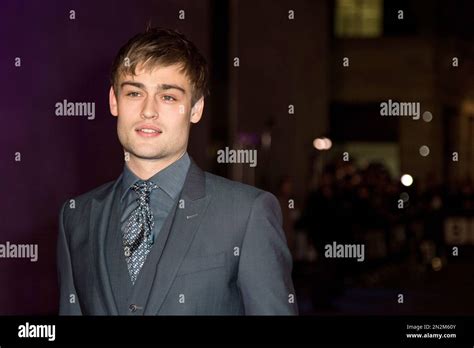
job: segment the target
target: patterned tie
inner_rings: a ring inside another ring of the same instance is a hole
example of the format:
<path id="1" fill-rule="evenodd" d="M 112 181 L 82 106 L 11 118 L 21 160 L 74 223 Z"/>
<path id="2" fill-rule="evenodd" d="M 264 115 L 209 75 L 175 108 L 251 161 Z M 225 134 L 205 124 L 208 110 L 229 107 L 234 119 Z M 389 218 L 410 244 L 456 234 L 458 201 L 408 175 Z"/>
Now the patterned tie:
<path id="1" fill-rule="evenodd" d="M 152 231 L 154 223 L 153 216 L 149 203 L 150 195 L 153 189 L 159 187 L 151 181 L 137 181 L 131 188 L 137 193 L 138 197 L 137 199 L 138 207 L 131 212 L 123 237 L 124 251 L 132 283 L 135 284 L 138 275 L 153 244 L 153 236 Z"/>

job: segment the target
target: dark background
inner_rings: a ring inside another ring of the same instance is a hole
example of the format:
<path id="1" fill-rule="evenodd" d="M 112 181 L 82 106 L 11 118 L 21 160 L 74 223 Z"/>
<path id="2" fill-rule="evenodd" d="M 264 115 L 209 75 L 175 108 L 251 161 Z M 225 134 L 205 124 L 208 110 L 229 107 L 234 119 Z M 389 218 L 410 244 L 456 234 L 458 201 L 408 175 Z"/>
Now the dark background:
<path id="1" fill-rule="evenodd" d="M 211 0 L 99 1 L 3 1 L 0 6 L 0 66 L 1 86 L 0 109 L 3 134 L 0 138 L 0 242 L 39 244 L 39 261 L 0 259 L 0 314 L 54 314 L 57 310 L 55 248 L 59 208 L 63 202 L 119 176 L 124 160 L 116 134 L 116 120 L 108 111 L 109 68 L 118 48 L 133 35 L 151 25 L 175 28 L 186 34 L 207 57 L 211 70 L 211 95 L 206 101 L 204 117 L 192 130 L 188 152 L 203 169 L 268 190 L 280 197 L 288 241 L 294 257 L 294 280 L 301 314 L 472 314 L 474 309 L 472 264 L 474 237 L 473 203 L 474 153 L 474 39 L 472 21 L 473 1 L 303 0 L 265 0 L 215 1 Z M 381 118 L 379 104 L 387 99 L 421 103 L 421 113 L 428 110 L 434 115 L 430 122 L 403 117 Z M 324 259 L 320 251 L 325 243 L 335 241 L 366 243 L 366 261 Z M 258 167 L 216 163 L 216 151 L 225 147 L 258 149 Z M 55 116 L 55 103 L 64 101 L 95 102 L 95 119 Z M 327 137 L 333 141 L 331 149 L 321 152 L 312 146 L 317 137 Z M 399 177 L 406 172 L 414 178 L 413 186 L 402 187 Z M 409 197 L 404 210 L 396 208 L 400 195 Z M 430 156 L 420 157 L 419 146 L 429 146 Z M 344 151 L 350 153 L 350 162 L 342 161 Z M 405 303 L 397 303 L 397 294 L 404 294 Z M 459 256 L 452 256 L 452 246 L 459 247 Z M 288 209 L 288 199 L 294 199 L 295 209 Z M 458 152 L 459 161 L 452 162 L 452 152 Z M 342 66 L 344 56 L 350 59 L 349 67 Z M 15 57 L 21 57 L 21 67 L 15 67 Z M 452 65 L 453 57 L 460 59 L 457 68 Z M 179 19 L 179 10 L 185 10 L 185 19 Z M 294 114 L 288 114 L 288 105 L 294 105 Z M 233 65 L 234 57 L 240 58 L 239 67 Z M 15 161 L 16 152 L 21 152 L 21 162 Z M 287 18 L 291 10 L 295 12 L 293 21 Z M 70 19 L 70 10 L 75 10 L 75 20 Z"/>

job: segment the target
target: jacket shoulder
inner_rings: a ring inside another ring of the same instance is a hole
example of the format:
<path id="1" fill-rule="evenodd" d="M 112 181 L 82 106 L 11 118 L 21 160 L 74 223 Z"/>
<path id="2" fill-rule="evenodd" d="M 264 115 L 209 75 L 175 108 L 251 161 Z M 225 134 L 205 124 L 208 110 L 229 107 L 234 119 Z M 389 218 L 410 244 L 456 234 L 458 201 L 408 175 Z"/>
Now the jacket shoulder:
<path id="1" fill-rule="evenodd" d="M 211 187 L 213 192 L 220 193 L 228 198 L 232 198 L 228 195 L 231 195 L 233 199 L 237 197 L 253 201 L 258 196 L 264 193 L 266 193 L 273 196 L 273 194 L 253 186 L 232 180 L 222 177 L 205 171 L 206 179 L 206 185 Z"/>
<path id="2" fill-rule="evenodd" d="M 116 181 L 117 180 L 113 180 L 91 190 L 78 196 L 74 199 L 78 201 L 86 201 L 90 200 L 94 198 L 100 198 L 102 197 L 109 192 L 112 187 Z"/>
<path id="3" fill-rule="evenodd" d="M 98 199 L 103 197 L 107 195 L 111 190 L 113 186 L 117 180 L 115 180 L 106 183 L 87 192 L 75 197 L 70 198 L 63 203 L 63 209 L 67 206 L 74 206 L 74 208 L 80 210 L 90 204 L 93 199 Z M 70 210 L 69 208 L 64 210 Z"/>

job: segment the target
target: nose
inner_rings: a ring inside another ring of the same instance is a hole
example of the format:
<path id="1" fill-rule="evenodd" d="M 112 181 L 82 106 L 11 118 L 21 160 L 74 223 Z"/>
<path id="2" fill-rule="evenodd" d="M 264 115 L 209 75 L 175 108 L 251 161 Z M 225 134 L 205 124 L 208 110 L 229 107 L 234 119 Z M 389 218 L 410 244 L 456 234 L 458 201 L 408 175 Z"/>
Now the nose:
<path id="1" fill-rule="evenodd" d="M 147 119 L 152 119 L 158 117 L 158 113 L 157 106 L 155 102 L 153 97 L 147 97 L 145 100 L 141 115 L 142 118 Z"/>
<path id="2" fill-rule="evenodd" d="M 156 113 L 152 114 L 149 114 L 145 112 L 141 114 L 142 118 L 147 119 L 153 119 L 157 117 L 158 115 Z"/>

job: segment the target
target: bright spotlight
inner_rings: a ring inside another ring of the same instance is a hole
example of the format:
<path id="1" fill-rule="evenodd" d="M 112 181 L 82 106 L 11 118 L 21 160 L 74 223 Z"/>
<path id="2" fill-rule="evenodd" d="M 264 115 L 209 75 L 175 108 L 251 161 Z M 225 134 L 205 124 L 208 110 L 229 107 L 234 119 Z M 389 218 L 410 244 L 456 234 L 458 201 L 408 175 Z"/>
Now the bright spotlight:
<path id="1" fill-rule="evenodd" d="M 326 145 L 324 140 L 320 138 L 315 138 L 313 142 L 313 146 L 318 150 L 324 150 Z"/>
<path id="2" fill-rule="evenodd" d="M 329 139 L 325 137 L 321 138 L 318 138 L 314 139 L 313 144 L 314 147 L 318 150 L 329 150 L 332 146 L 332 141 Z"/>
<path id="3" fill-rule="evenodd" d="M 413 182 L 413 178 L 412 176 L 408 174 L 403 174 L 401 178 L 401 183 L 405 186 L 411 186 Z"/>
<path id="4" fill-rule="evenodd" d="M 332 146 L 332 142 L 328 137 L 327 139 L 326 137 L 322 139 L 324 142 L 325 147 L 324 148 L 325 150 L 329 150 Z"/>

